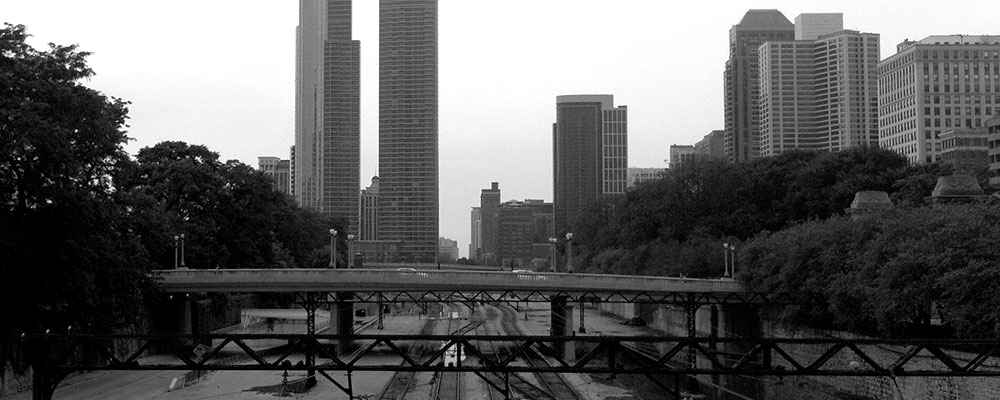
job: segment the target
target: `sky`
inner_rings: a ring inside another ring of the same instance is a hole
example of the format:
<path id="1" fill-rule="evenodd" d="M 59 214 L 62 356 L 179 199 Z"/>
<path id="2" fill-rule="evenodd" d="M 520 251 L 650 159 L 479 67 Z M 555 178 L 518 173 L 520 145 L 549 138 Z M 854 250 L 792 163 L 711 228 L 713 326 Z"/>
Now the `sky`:
<path id="1" fill-rule="evenodd" d="M 498 181 L 503 199 L 552 199 L 551 135 L 556 96 L 570 94 L 613 94 L 617 105 L 629 106 L 629 167 L 665 167 L 670 144 L 694 144 L 710 131 L 723 128 L 723 72 L 728 53 L 728 31 L 750 9 L 779 9 L 791 22 L 800 13 L 841 12 L 845 28 L 880 34 L 882 59 L 891 56 L 900 41 L 944 34 L 1000 34 L 1000 2 L 993 0 L 830 1 L 798 0 L 776 1 L 552 0 L 439 0 L 439 130 L 440 236 L 458 240 L 461 254 L 467 256 L 470 237 L 470 207 L 478 206 L 480 190 Z M 88 62 L 97 75 L 84 84 L 108 95 L 130 101 L 129 153 L 169 139 L 205 145 L 224 160 L 235 159 L 256 167 L 258 155 L 287 158 L 294 141 L 295 28 L 298 22 L 298 0 L 179 0 L 156 2 L 129 0 L 0 0 L 0 22 L 26 25 L 34 46 L 77 44 L 92 54 Z M 367 187 L 378 168 L 378 0 L 354 0 L 354 38 L 361 41 L 361 187 Z"/>

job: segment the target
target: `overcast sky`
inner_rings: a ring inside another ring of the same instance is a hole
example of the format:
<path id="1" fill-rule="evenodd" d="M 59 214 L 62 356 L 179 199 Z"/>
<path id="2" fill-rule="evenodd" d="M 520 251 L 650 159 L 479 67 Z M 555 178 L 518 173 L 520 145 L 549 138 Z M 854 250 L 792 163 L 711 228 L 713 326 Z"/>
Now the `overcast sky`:
<path id="1" fill-rule="evenodd" d="M 566 94 L 614 94 L 616 104 L 629 106 L 629 164 L 633 167 L 664 167 L 670 144 L 692 144 L 713 129 L 723 129 L 723 72 L 728 53 L 728 30 L 751 8 L 777 8 L 791 21 L 800 13 L 843 12 L 845 28 L 881 34 L 881 58 L 891 55 L 900 41 L 940 34 L 1000 34 L 1000 1 L 779 1 L 549 0 L 439 0 L 440 163 L 440 235 L 458 240 L 462 256 L 468 254 L 470 207 L 478 205 L 480 190 L 498 180 L 504 200 L 530 198 L 552 200 L 551 125 L 555 117 L 555 96 Z M 98 74 L 86 85 L 130 102 L 130 154 L 167 139 L 205 145 L 225 159 L 236 159 L 256 167 L 258 155 L 287 157 L 294 140 L 294 50 L 298 0 L 174 0 L 166 3 L 131 0 L 0 0 L 0 17 L 5 22 L 26 25 L 36 48 L 48 43 L 75 44 L 92 53 L 89 64 Z M 362 188 L 377 174 L 378 13 L 376 0 L 354 0 L 354 38 L 361 41 Z"/>

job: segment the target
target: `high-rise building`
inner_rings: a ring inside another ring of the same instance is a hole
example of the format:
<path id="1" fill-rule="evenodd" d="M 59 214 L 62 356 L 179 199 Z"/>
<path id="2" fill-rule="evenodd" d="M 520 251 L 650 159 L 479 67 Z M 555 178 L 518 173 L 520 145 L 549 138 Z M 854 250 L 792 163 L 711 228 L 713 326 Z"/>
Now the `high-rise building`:
<path id="1" fill-rule="evenodd" d="M 295 194 L 301 206 L 315 210 L 325 215 L 342 218 L 347 222 L 347 234 L 355 234 L 358 228 L 358 195 L 360 183 L 360 79 L 359 42 L 352 39 L 352 0 L 299 0 L 299 25 L 296 32 L 297 46 L 296 61 L 295 175 Z"/>
<path id="2" fill-rule="evenodd" d="M 985 122 L 988 140 L 989 184 L 993 186 L 1000 186 L 1000 116 L 996 116 Z"/>
<path id="3" fill-rule="evenodd" d="M 749 10 L 738 24 L 731 27 L 729 39 L 729 58 L 726 62 L 724 76 L 725 112 L 725 151 L 727 159 L 731 162 L 746 162 L 759 156 L 759 104 L 758 47 L 768 41 L 786 41 L 794 39 L 795 27 L 779 10 Z"/>
<path id="4" fill-rule="evenodd" d="M 537 258 L 549 258 L 547 252 L 549 248 L 548 238 L 554 237 L 553 224 L 553 203 L 547 203 L 542 200 L 527 199 L 523 201 L 512 200 L 499 205 L 496 212 L 496 234 L 498 245 L 497 256 L 502 266 L 528 268 L 531 260 Z"/>
<path id="5" fill-rule="evenodd" d="M 468 260 L 479 260 L 479 254 L 482 248 L 481 239 L 481 211 L 480 207 L 472 207 L 470 214 L 470 240 L 468 256 Z"/>
<path id="6" fill-rule="evenodd" d="M 897 53 L 878 63 L 879 122 L 879 143 L 882 148 L 890 149 L 908 158 L 912 164 L 939 162 L 942 149 L 940 136 L 946 131 L 956 128 L 983 128 L 985 121 L 1000 114 L 1000 36 L 949 35 L 945 36 L 931 36 L 919 41 L 905 41 L 897 46 Z"/>
<path id="7" fill-rule="evenodd" d="M 714 130 L 703 137 L 703 139 L 695 143 L 695 154 L 700 158 L 710 158 L 724 160 L 725 158 L 725 130 Z"/>
<path id="8" fill-rule="evenodd" d="M 818 27 L 807 31 L 819 35 L 817 39 L 788 41 L 769 41 L 758 47 L 759 65 L 760 154 L 764 157 L 774 156 L 790 150 L 837 151 L 853 147 L 878 145 L 877 65 L 879 60 L 879 34 L 844 30 L 828 33 Z M 837 29 L 839 24 L 819 24 L 826 29 Z M 802 18 L 796 18 L 797 31 Z"/>
<path id="9" fill-rule="evenodd" d="M 481 244 L 479 262 L 484 265 L 497 265 L 497 242 L 495 221 L 497 209 L 501 203 L 501 192 L 498 186 L 498 182 L 492 182 L 490 189 L 482 189 L 480 200 L 480 238 Z"/>
<path id="10" fill-rule="evenodd" d="M 379 237 L 383 240 L 399 241 L 402 258 L 415 261 L 433 261 L 438 249 L 439 214 L 438 147 L 438 21 L 437 0 L 379 0 L 379 169 L 380 183 L 379 206 Z"/>
<path id="11" fill-rule="evenodd" d="M 281 159 L 277 157 L 262 156 L 258 158 L 258 170 L 262 172 L 267 176 L 272 179 L 275 190 L 284 194 L 290 194 L 290 184 L 291 178 L 290 161 Z"/>
<path id="12" fill-rule="evenodd" d="M 359 240 L 366 241 L 373 241 L 378 239 L 378 220 L 379 176 L 374 176 L 371 180 L 371 185 L 360 192 L 360 208 L 359 213 L 360 215 Z"/>
<path id="13" fill-rule="evenodd" d="M 669 161 L 668 165 L 670 169 L 676 170 L 692 164 L 695 160 L 696 154 L 694 145 L 675 145 L 670 145 L 669 152 Z"/>
<path id="14" fill-rule="evenodd" d="M 821 36 L 843 30 L 843 13 L 805 13 L 798 15 L 795 19 L 794 27 L 795 29 L 794 40 L 813 40 L 817 39 Z"/>
<path id="15" fill-rule="evenodd" d="M 553 164 L 555 227 L 557 235 L 565 234 L 575 219 L 592 203 L 610 196 L 624 193 L 627 185 L 627 108 L 623 106 L 613 107 L 613 95 L 566 95 L 557 97 L 556 112 L 556 122 L 553 126 Z"/>
<path id="16" fill-rule="evenodd" d="M 289 171 L 289 195 L 296 196 L 295 186 L 296 178 L 296 174 L 295 165 L 296 161 L 295 152 L 295 145 L 290 146 Z"/>
<path id="17" fill-rule="evenodd" d="M 439 262 L 455 262 L 459 257 L 459 251 L 458 242 L 448 238 L 440 237 L 438 242 L 439 244 L 437 260 Z"/>

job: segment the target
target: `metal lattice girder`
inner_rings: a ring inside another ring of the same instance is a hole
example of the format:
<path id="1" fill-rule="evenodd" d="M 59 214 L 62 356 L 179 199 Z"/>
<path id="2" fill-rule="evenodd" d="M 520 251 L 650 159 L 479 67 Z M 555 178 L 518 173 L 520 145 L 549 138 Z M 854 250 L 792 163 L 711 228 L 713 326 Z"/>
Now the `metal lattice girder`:
<path id="1" fill-rule="evenodd" d="M 557 298 L 563 298 L 571 302 L 636 303 L 679 305 L 747 304 L 768 306 L 775 305 L 790 305 L 815 304 L 823 302 L 817 295 L 798 293 L 765 293 L 751 292 L 729 293 L 695 292 L 680 292 L 665 294 L 657 294 L 641 292 L 603 292 L 585 291 L 581 292 L 561 291 L 505 291 L 499 292 L 443 290 L 423 290 L 421 291 L 383 291 L 353 292 L 353 301 L 365 303 L 376 303 L 380 301 L 390 303 L 449 302 L 474 302 L 497 303 L 526 302 L 549 302 Z"/>
<path id="2" fill-rule="evenodd" d="M 945 340 L 744 339 L 673 337 L 652 337 L 425 335 L 355 335 L 350 338 L 362 347 L 349 356 L 330 351 L 321 342 L 342 339 L 336 335 L 241 334 L 207 335 L 73 335 L 51 334 L 30 336 L 26 339 L 35 357 L 35 369 L 57 376 L 77 370 L 289 370 L 352 371 L 460 371 L 484 373 L 543 372 L 689 375 L 694 374 L 722 375 L 913 376 L 1000 376 L 1000 341 Z M 222 365 L 219 352 L 230 343 L 245 353 L 250 365 Z M 569 341 L 590 350 L 576 361 L 568 361 L 555 356 L 554 349 Z M 515 362 L 530 350 L 548 354 L 555 361 L 552 366 L 534 367 Z M 307 348 L 316 349 L 317 363 L 313 366 L 283 363 L 289 356 Z M 645 361 L 638 365 L 622 366 L 607 355 L 622 352 L 644 353 Z M 185 341 L 206 342 L 211 340 L 220 343 L 198 357 L 176 344 Z M 266 351 L 254 350 L 247 342 L 261 339 L 285 340 L 293 344 Z M 141 358 L 153 347 L 167 350 L 176 360 L 149 364 Z M 470 357 L 456 368 L 443 365 L 443 358 L 450 349 L 457 349 Z M 123 341 L 134 341 L 140 344 L 137 351 L 123 356 L 115 355 L 111 348 Z M 437 350 L 421 357 L 412 347 L 420 344 L 434 346 Z M 687 354 L 694 352 L 700 362 L 688 364 Z M 505 358 L 496 357 L 493 349 L 505 349 Z M 404 362 L 392 361 L 386 354 L 398 356 Z"/>

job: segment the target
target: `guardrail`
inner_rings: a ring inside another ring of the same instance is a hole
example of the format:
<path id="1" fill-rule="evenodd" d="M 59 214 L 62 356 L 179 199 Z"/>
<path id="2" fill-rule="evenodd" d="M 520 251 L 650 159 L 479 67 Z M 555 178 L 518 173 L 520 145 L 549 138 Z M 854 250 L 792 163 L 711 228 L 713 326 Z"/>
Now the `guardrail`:
<path id="1" fill-rule="evenodd" d="M 336 291 L 447 290 L 484 290 L 489 291 L 512 290 L 552 290 L 633 293 L 676 293 L 680 292 L 719 293 L 744 292 L 742 286 L 734 280 L 678 278 L 596 274 L 524 273 L 489 271 L 388 270 L 368 269 L 253 269 L 207 270 L 180 269 L 154 271 L 154 276 L 167 292 L 216 291 L 242 292 Z"/>

